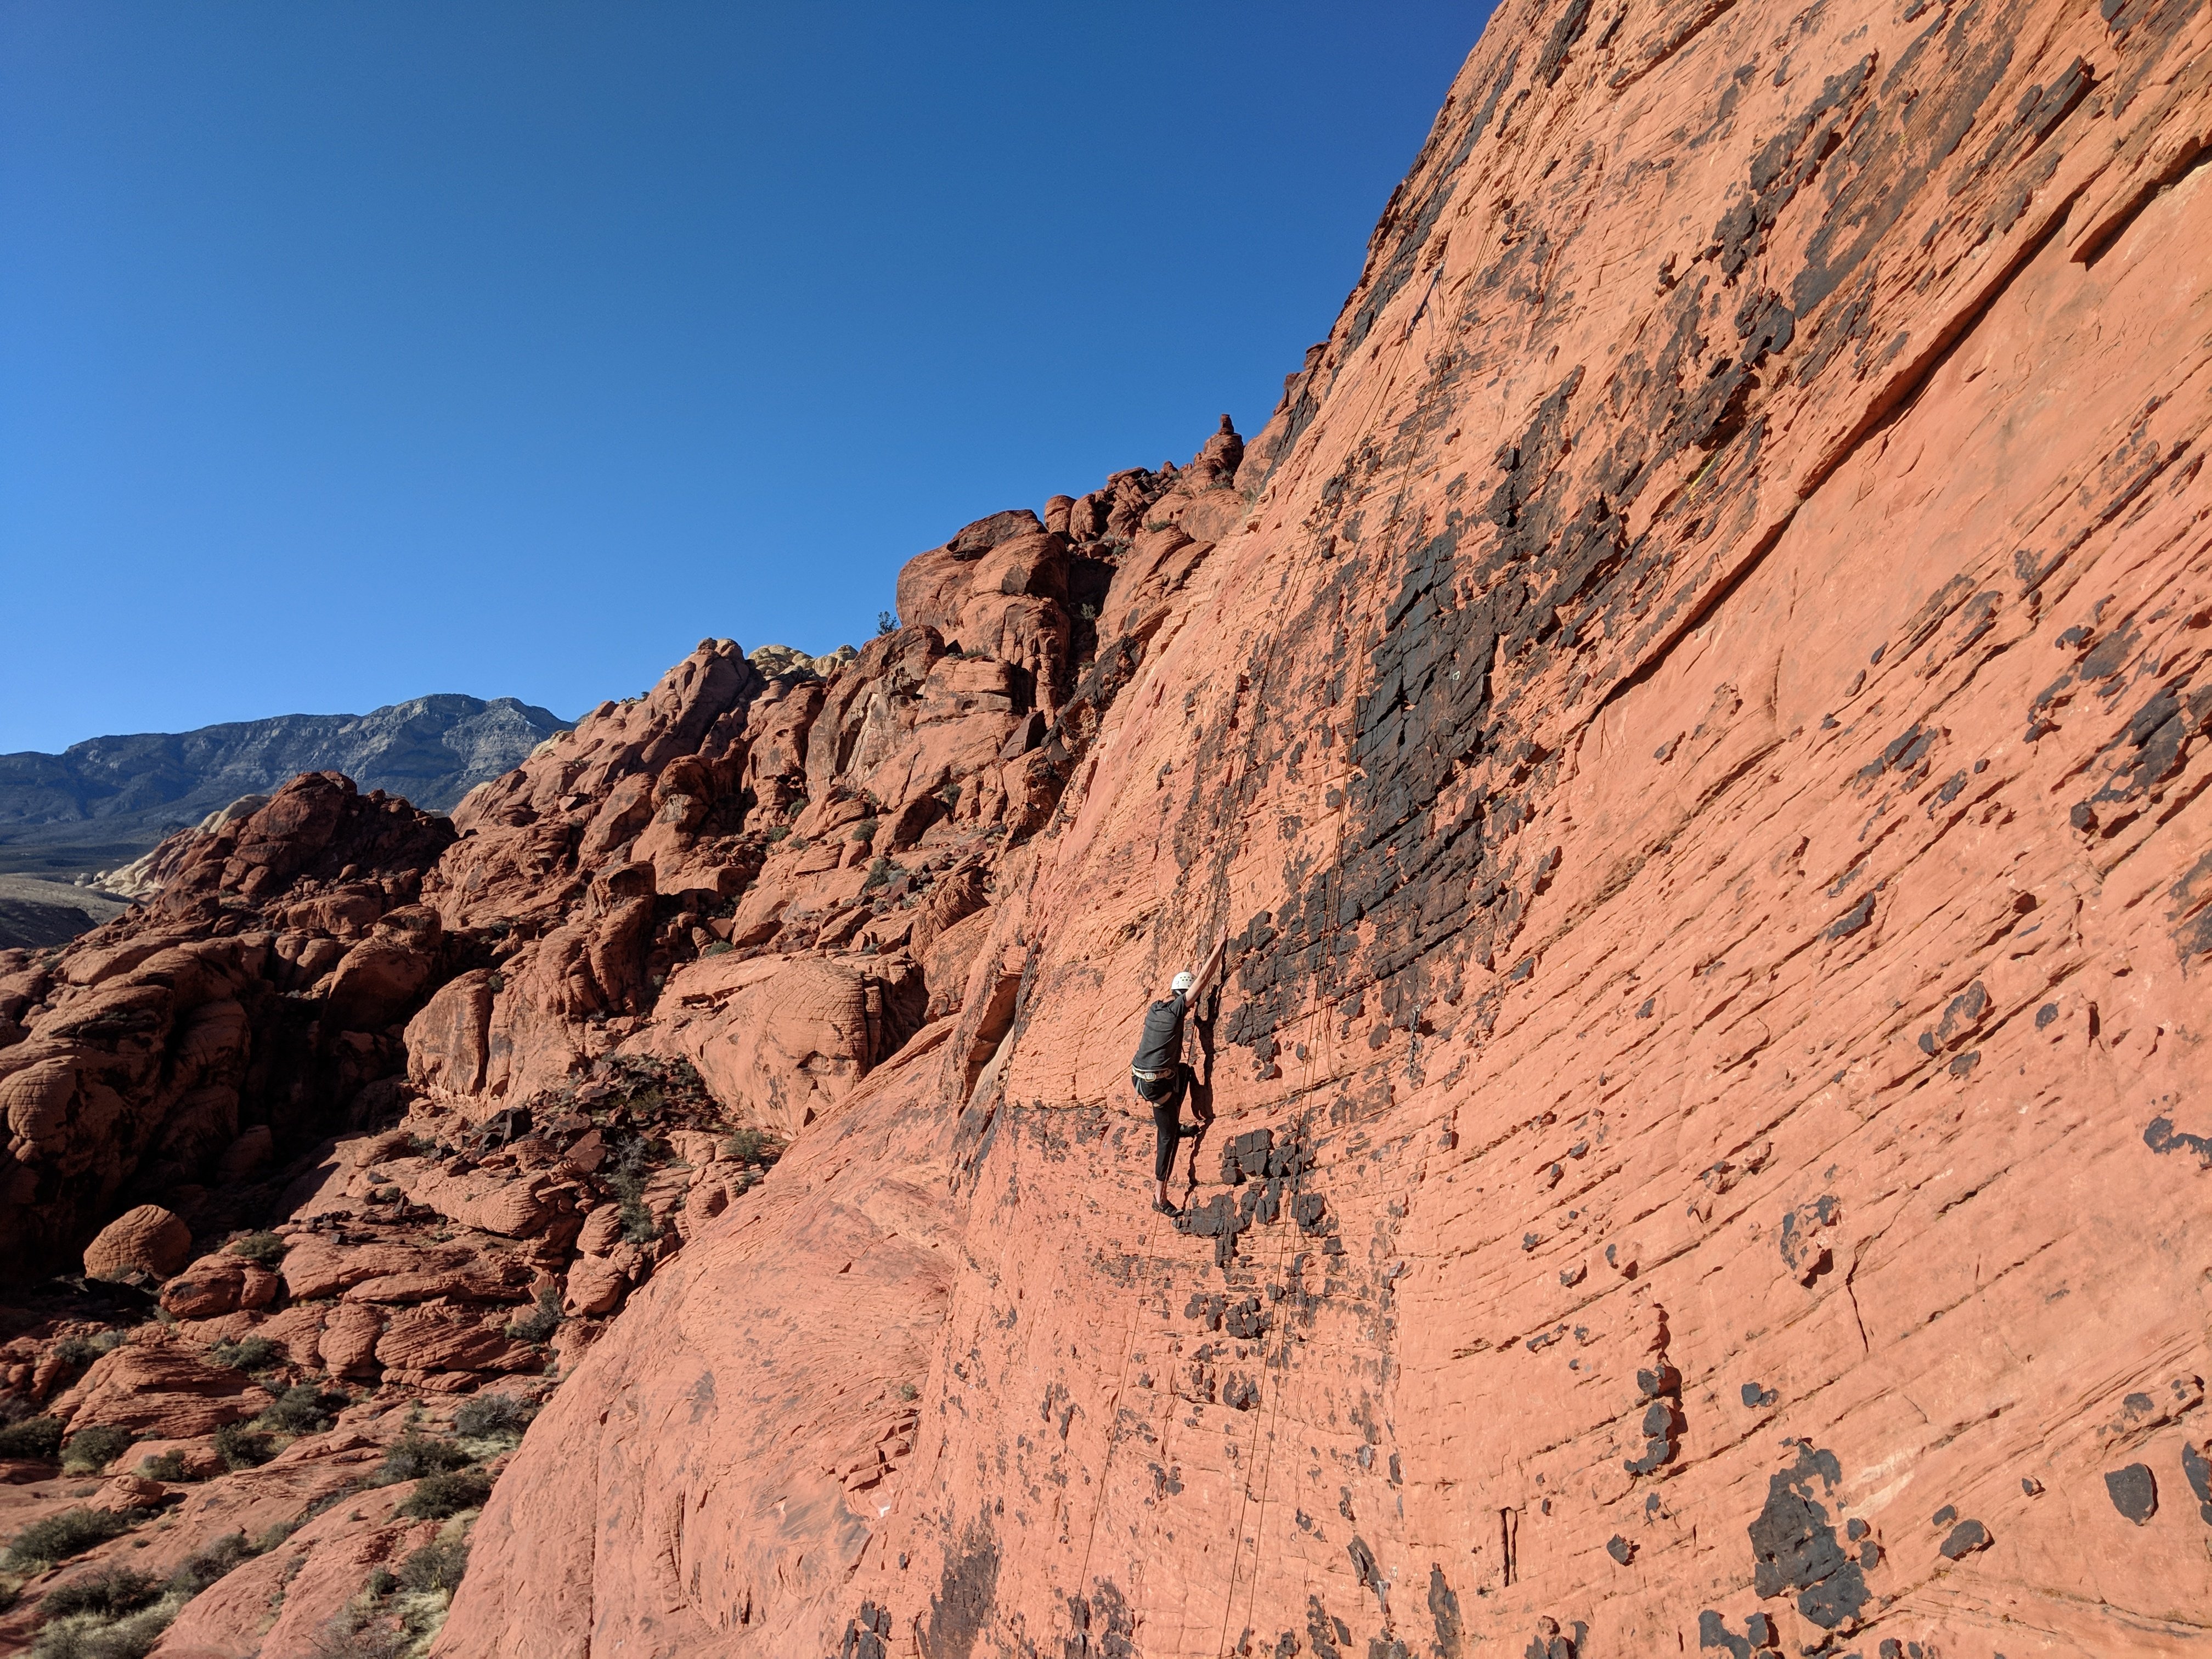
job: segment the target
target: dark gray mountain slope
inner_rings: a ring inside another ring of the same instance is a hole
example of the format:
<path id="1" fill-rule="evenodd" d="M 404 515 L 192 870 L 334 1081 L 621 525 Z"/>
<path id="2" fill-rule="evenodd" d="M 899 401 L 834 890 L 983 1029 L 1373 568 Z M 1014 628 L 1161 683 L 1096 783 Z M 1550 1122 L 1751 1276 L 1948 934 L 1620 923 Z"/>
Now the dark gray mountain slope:
<path id="1" fill-rule="evenodd" d="M 448 810 L 474 785 L 513 768 L 544 738 L 569 725 L 547 710 L 507 697 L 489 701 L 451 693 L 419 698 L 361 714 L 294 715 L 213 726 L 186 732 L 96 737 L 55 755 L 31 751 L 0 756 L 0 871 L 65 876 L 120 866 L 151 848 L 163 836 L 248 793 L 269 793 L 303 771 L 331 769 L 350 775 L 364 792 L 381 788 L 428 810 Z"/>

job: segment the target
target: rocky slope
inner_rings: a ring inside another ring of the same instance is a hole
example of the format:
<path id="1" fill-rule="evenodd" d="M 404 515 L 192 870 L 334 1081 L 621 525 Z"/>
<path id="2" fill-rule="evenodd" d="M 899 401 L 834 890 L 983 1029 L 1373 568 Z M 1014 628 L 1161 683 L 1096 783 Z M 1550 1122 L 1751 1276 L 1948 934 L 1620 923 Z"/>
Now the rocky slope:
<path id="1" fill-rule="evenodd" d="M 73 745 L 59 756 L 27 752 L 0 756 L 0 870 L 70 874 L 126 865 L 176 829 L 217 811 L 243 796 L 267 793 L 302 772 L 329 770 L 349 775 L 365 790 L 382 789 L 432 811 L 447 811 L 472 787 L 511 768 L 564 724 L 547 710 L 512 700 L 441 695 L 410 700 L 362 715 L 294 715 L 210 726 L 184 733 L 102 737 Z"/>
<path id="2" fill-rule="evenodd" d="M 125 900 L 111 892 L 76 884 L 16 875 L 0 875 L 0 949 L 60 945 L 126 908 Z"/>
<path id="3" fill-rule="evenodd" d="M 2208 483 L 2212 14 L 2195 4 L 1593 5 L 1501 9 L 1375 234 L 1362 283 L 1249 448 L 1225 430 L 1189 465 L 981 521 L 907 565 L 897 631 L 832 673 L 771 672 L 720 640 L 468 800 L 452 828 L 355 798 L 311 848 L 338 784 L 306 779 L 132 917 L 0 984 L 21 1038 L 0 1051 L 23 1258 L 86 1246 L 97 1279 L 21 1289 L 8 1386 L 33 1437 L 112 1427 L 179 1458 L 82 1492 L 36 1462 L 0 1496 L 27 1520 L 102 1504 L 125 1532 L 22 1578 L 20 1638 L 113 1565 L 164 1573 L 156 1613 L 75 1612 L 87 1638 L 170 1617 L 159 1652 L 506 1654 L 2177 1654 L 2201 1645 L 2210 1579 L 2202 977 L 2212 945 L 2212 483 Z M 1194 1036 L 1219 1119 L 1194 1148 L 1181 1218 L 1149 1207 L 1149 1130 L 1124 1072 L 1146 996 L 1224 933 L 1230 983 Z M 206 1088 L 236 1096 L 236 1138 L 168 1139 Z M 165 1158 L 198 1209 L 118 1215 Z M 497 1397 L 539 1412 L 516 1449 L 455 1403 Z M 246 1434 L 277 1456 L 223 1474 Z"/>
<path id="4" fill-rule="evenodd" d="M 15 1540 L 0 1568 L 0 1638 L 70 1653 L 419 1650 L 440 1623 L 486 1487 L 531 1414 L 632 1296 L 725 1212 L 781 1228 L 805 1179 L 763 1184 L 763 1172 L 870 1076 L 901 1074 L 940 1048 L 982 974 L 981 1042 L 1005 1030 L 1012 986 L 979 964 L 1004 850 L 1047 821 L 1073 763 L 1206 544 L 1170 533 L 1164 557 L 1128 556 L 1139 521 L 1232 520 L 1239 440 L 1224 428 L 1189 469 L 1122 474 L 1097 496 L 994 516 L 916 563 L 907 629 L 826 658 L 708 640 L 646 698 L 603 707 L 445 819 L 320 772 L 171 838 L 145 860 L 146 901 L 63 951 L 0 952 L 0 1108 L 7 1115 L 6 1292 L 0 1298 L 0 1532 Z M 902 1279 L 878 1303 L 872 1347 L 900 1322 L 927 1331 L 932 1308 L 904 1304 Z M 1128 634 L 1101 657 L 1095 617 L 1109 596 Z"/>

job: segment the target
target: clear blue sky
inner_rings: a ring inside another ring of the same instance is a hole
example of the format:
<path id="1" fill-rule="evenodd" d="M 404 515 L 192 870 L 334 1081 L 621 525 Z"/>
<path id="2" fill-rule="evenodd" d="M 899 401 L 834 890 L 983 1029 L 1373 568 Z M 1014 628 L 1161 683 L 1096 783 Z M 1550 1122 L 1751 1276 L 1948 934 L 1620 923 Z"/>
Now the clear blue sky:
<path id="1" fill-rule="evenodd" d="M 755 5 L 745 3 L 153 3 L 11 0 L 0 9 L 0 752 L 288 712 L 356 711 L 433 690 L 518 696 L 567 716 L 643 688 L 705 635 L 824 649 L 868 635 L 903 560 L 986 512 L 1096 487 L 1113 469 L 1188 458 L 1224 410 L 1252 433 L 1357 277 L 1366 237 L 1485 20 L 1482 4 Z"/>

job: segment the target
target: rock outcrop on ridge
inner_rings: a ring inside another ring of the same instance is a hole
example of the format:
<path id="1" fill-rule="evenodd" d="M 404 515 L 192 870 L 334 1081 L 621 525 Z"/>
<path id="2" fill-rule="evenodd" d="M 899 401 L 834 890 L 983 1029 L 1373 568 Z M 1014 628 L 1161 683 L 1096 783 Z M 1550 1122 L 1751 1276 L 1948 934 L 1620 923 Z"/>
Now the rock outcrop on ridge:
<path id="1" fill-rule="evenodd" d="M 1576 3 L 1501 9 L 1376 232 L 1361 283 L 1249 447 L 1224 429 L 1191 465 L 980 521 L 905 568 L 898 629 L 826 676 L 707 640 L 646 699 L 607 708 L 458 808 L 450 846 L 414 846 L 366 938 L 299 918 L 332 894 L 312 860 L 228 860 L 179 950 L 246 978 L 327 935 L 342 953 L 289 994 L 320 1076 L 293 1113 L 337 1112 L 265 1197 L 195 1221 L 182 1273 L 23 1287 L 8 1354 L 26 1435 L 177 1434 L 95 1492 L 119 1533 L 23 1580 L 16 1634 L 111 1565 L 167 1573 L 161 1653 L 704 1654 L 1419 1655 L 2183 1653 L 2200 1642 L 2212 1577 L 2202 984 L 2212 945 L 2212 483 L 2208 483 L 2212 13 L 2187 1 L 1772 8 Z M 0 1086 L 46 1232 L 135 1263 L 176 1243 L 144 1191 L 47 1168 L 88 1110 L 143 1126 L 185 1043 L 70 1012 L 95 958 L 159 927 L 152 906 L 19 975 Z M 1229 982 L 1195 1024 L 1212 1109 L 1175 1220 L 1150 1208 L 1150 1127 L 1125 1078 L 1146 999 L 1225 933 Z M 17 1120 L 18 1079 L 63 1053 L 119 1081 Z M 0 1501 L 42 1522 L 88 1501 L 30 1462 Z M 149 954 L 119 981 L 173 1023 L 178 976 Z"/>
<path id="2" fill-rule="evenodd" d="M 83 1650 L 401 1652 L 428 1643 L 466 1559 L 471 1523 L 525 1424 L 636 1294 L 726 1212 L 780 1229 L 804 1182 L 763 1174 L 870 1078 L 915 1074 L 974 1007 L 971 1048 L 1004 1035 L 1015 982 L 981 958 L 1007 847 L 1035 837 L 1178 587 L 1211 545 L 1173 534 L 1155 557 L 1129 557 L 1131 524 L 1235 519 L 1244 505 L 1229 483 L 1243 445 L 1225 426 L 1190 467 L 1120 474 L 1097 496 L 994 516 L 941 550 L 915 623 L 868 647 L 817 657 L 708 639 L 645 698 L 606 705 L 442 819 L 331 774 L 310 774 L 168 840 L 145 861 L 146 899 L 64 951 L 0 954 L 0 1107 L 8 1116 L 7 1291 L 0 1294 L 0 1534 L 8 1536 L 0 1637 L 73 1641 Z M 905 1328 L 904 1370 L 917 1376 L 937 1302 L 910 1296 L 906 1258 L 872 1303 L 866 1349 Z M 818 1427 L 857 1469 L 896 1454 L 832 1412 Z M 923 1219 L 934 1199 L 907 1169 L 884 1201 Z M 1108 600 L 1124 631 L 1101 653 L 1096 619 Z M 785 1452 L 808 1440 L 764 1423 Z"/>

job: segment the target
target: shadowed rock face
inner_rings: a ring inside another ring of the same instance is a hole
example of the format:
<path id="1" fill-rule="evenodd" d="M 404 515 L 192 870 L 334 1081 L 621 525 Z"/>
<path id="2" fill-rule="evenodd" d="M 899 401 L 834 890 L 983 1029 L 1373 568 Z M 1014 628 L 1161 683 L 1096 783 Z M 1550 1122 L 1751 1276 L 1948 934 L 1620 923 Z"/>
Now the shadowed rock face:
<path id="1" fill-rule="evenodd" d="M 275 1520 L 344 1498 L 186 1605 L 167 1650 L 307 1654 L 339 1624 L 392 1631 L 404 1610 L 369 1575 L 434 1539 L 357 1472 L 386 1455 L 412 1400 L 508 1389 L 547 1402 L 483 1507 L 437 1654 L 1273 1654 L 2027 1651 L 2185 1652 L 2208 1584 L 2201 1020 L 2212 902 L 2212 486 L 2203 479 L 2212 24 L 2203 7 L 1652 8 L 1502 10 L 1375 234 L 1364 279 L 1249 447 L 1224 430 L 1189 465 L 980 520 L 906 567 L 899 629 L 828 673 L 708 640 L 643 700 L 609 707 L 469 800 L 374 918 L 343 921 L 304 807 L 164 893 L 198 951 L 331 938 L 306 1006 L 350 1023 L 383 1071 L 356 1130 L 288 1165 L 273 1271 L 195 1228 L 201 1259 L 145 1290 L 171 1315 L 76 1372 L 93 1287 L 24 1295 L 9 1397 L 138 1433 L 153 1396 L 198 1449 L 299 1378 L 348 1397 L 269 1469 L 114 1504 L 171 1506 L 179 1551 L 248 1498 Z M 1150 1126 L 1125 1077 L 1146 999 L 1225 933 L 1229 982 L 1196 1024 L 1218 1121 L 1193 1146 L 1181 1219 L 1150 1208 Z M 291 1370 L 210 1376 L 212 1322 L 287 1343 Z M 0 1063 L 64 1035 L 46 991 Z M 27 1517 L 75 1502 L 43 1479 L 0 1491 Z M 142 911 L 98 948 L 153 937 Z"/>

